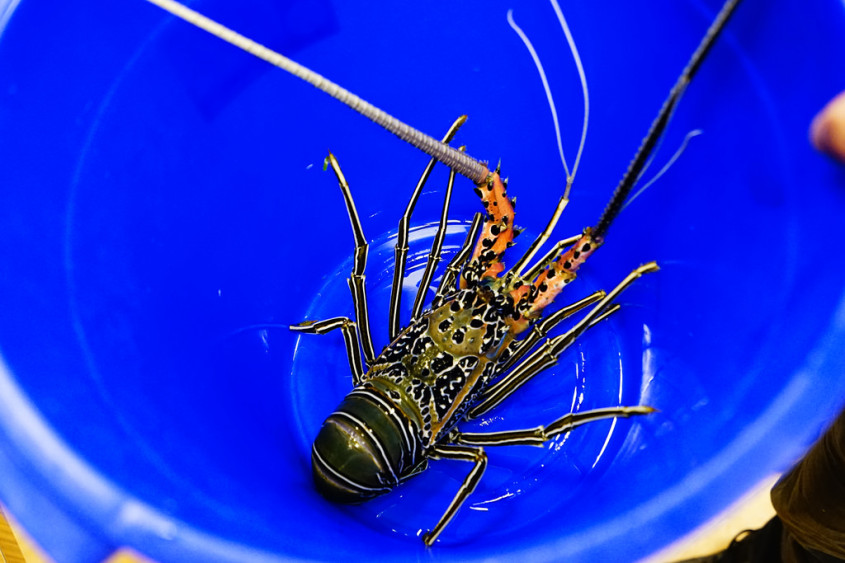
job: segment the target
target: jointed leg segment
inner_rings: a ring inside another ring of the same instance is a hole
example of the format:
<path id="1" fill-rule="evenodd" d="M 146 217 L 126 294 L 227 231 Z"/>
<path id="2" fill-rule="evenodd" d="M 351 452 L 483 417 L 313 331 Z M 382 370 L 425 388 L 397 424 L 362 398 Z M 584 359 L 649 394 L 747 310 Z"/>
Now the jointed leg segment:
<path id="1" fill-rule="evenodd" d="M 606 293 L 601 289 L 592 294 L 553 313 L 544 318 L 533 326 L 528 334 L 520 340 L 513 340 L 514 347 L 508 358 L 497 368 L 501 373 L 515 364 L 542 339 L 547 337 L 548 333 L 573 314 L 605 297 Z"/>
<path id="2" fill-rule="evenodd" d="M 455 496 L 440 519 L 432 530 L 424 534 L 423 539 L 426 546 L 431 547 L 441 532 L 451 520 L 465 500 L 476 488 L 483 474 L 487 464 L 487 456 L 481 448 L 458 445 L 441 444 L 434 447 L 430 455 L 432 459 L 448 459 L 474 462 L 474 466 L 464 480 Z"/>
<path id="3" fill-rule="evenodd" d="M 561 353 L 569 347 L 585 331 L 617 310 L 619 308 L 611 302 L 623 291 L 642 275 L 657 271 L 659 266 L 654 262 L 650 262 L 634 270 L 619 284 L 602 298 L 577 324 L 564 334 L 547 340 L 543 344 L 520 363 L 509 373 L 497 381 L 483 392 L 478 403 L 467 413 L 467 418 L 474 418 L 484 414 L 502 402 L 533 377 L 542 371 L 556 364 Z M 523 352 L 529 351 L 526 347 Z"/>
<path id="4" fill-rule="evenodd" d="M 394 274 L 392 286 L 389 314 L 389 341 L 394 340 L 400 331 L 400 309 L 402 284 L 404 277 L 407 255 L 409 250 L 408 243 L 408 236 L 411 216 L 424 186 L 438 160 L 432 158 L 424 170 L 408 203 L 405 211 L 399 223 L 397 234 L 397 242 L 395 248 Z M 458 130 L 467 119 L 467 115 L 462 115 L 453 123 L 441 141 L 447 145 L 454 137 Z"/>
<path id="5" fill-rule="evenodd" d="M 336 317 L 320 321 L 308 321 L 295 325 L 290 326 L 291 331 L 312 334 L 325 334 L 338 328 L 342 331 L 351 372 L 353 377 L 353 384 L 357 386 L 361 381 L 365 372 L 361 359 L 360 352 L 358 335 L 356 331 L 356 323 L 345 317 Z"/>
<path id="6" fill-rule="evenodd" d="M 364 235 L 359 216 L 355 207 L 349 186 L 334 156 L 330 152 L 326 160 L 332 168 L 338 180 L 345 201 L 355 240 L 355 249 L 352 273 L 348 281 L 352 295 L 355 314 L 365 360 L 368 366 L 373 365 L 375 358 L 375 353 L 370 329 L 365 284 L 365 273 L 368 251 L 368 244 Z"/>
<path id="7" fill-rule="evenodd" d="M 476 213 L 471 224 L 464 242 L 459 250 L 454 256 L 446 268 L 431 306 L 433 309 L 439 306 L 444 298 L 458 290 L 458 280 L 461 272 L 469 256 L 472 247 L 472 243 L 477 237 L 481 227 L 482 221 L 482 214 Z"/>
<path id="8" fill-rule="evenodd" d="M 622 406 L 603 408 L 581 412 L 571 413 L 559 418 L 547 425 L 529 429 L 507 431 L 478 433 L 472 432 L 466 433 L 454 431 L 452 435 L 453 443 L 462 445 L 473 446 L 533 445 L 540 446 L 549 440 L 561 434 L 568 432 L 581 425 L 598 420 L 647 414 L 655 412 L 654 408 L 647 406 L 637 406 L 631 407 Z"/>
<path id="9" fill-rule="evenodd" d="M 440 260 L 440 255 L 445 237 L 447 225 L 448 213 L 456 173 L 453 169 L 450 173 L 445 194 L 439 225 L 431 248 L 423 275 L 420 283 L 412 310 L 412 319 L 415 320 L 420 317 L 427 292 L 435 270 Z M 460 147 L 459 150 L 464 151 L 466 147 Z"/>
<path id="10" fill-rule="evenodd" d="M 464 480 L 455 496 L 434 528 L 423 536 L 424 543 L 430 547 L 472 492 L 477 488 L 487 464 L 487 457 L 482 446 L 527 445 L 541 446 L 549 440 L 584 424 L 598 420 L 632 416 L 652 413 L 656 410 L 647 406 L 624 407 L 620 406 L 567 414 L 547 425 L 531 429 L 480 433 L 465 433 L 455 430 L 448 436 L 452 443 L 436 445 L 429 456 L 434 459 L 448 459 L 474 462 L 474 466 Z"/>

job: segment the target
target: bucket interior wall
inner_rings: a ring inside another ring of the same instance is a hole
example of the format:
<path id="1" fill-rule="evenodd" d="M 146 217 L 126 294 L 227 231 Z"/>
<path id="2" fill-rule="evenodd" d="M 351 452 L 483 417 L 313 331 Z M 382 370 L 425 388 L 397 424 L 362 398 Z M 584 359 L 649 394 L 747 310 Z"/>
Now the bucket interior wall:
<path id="1" fill-rule="evenodd" d="M 505 557 L 593 561 L 645 556 L 710 518 L 763 478 L 788 467 L 843 405 L 844 269 L 841 254 L 845 172 L 810 147 L 806 134 L 813 115 L 841 88 L 845 67 L 845 15 L 841 1 L 745 0 L 690 86 L 643 181 L 655 176 L 691 131 L 701 130 L 667 172 L 623 211 L 601 248 L 557 301 L 561 305 L 617 283 L 637 265 L 656 259 L 662 270 L 641 279 L 619 299 L 623 310 L 589 331 L 555 366 L 470 428 L 499 429 L 534 428 L 572 411 L 624 404 L 654 405 L 653 416 L 591 424 L 542 447 L 488 448 L 489 465 L 482 483 L 430 551 L 416 537 L 435 524 L 469 470 L 468 464 L 440 462 L 383 498 L 358 506 L 333 506 L 311 484 L 310 446 L 321 423 L 352 387 L 341 334 L 297 337 L 287 326 L 305 320 L 354 314 L 347 284 L 354 242 L 337 180 L 322 165 L 328 150 L 335 154 L 352 189 L 370 247 L 367 281 L 376 349 L 385 346 L 396 226 L 428 158 L 311 87 L 143 2 L 25 0 L 0 4 L 0 457 L 0 499 L 57 561 L 90 561 L 126 544 L 158 560 L 367 559 L 466 560 Z M 512 4 L 497 1 L 398 3 L 313 0 L 223 2 L 204 0 L 190 6 L 336 81 L 415 127 L 439 138 L 460 114 L 470 115 L 455 141 L 477 158 L 502 164 L 523 233 L 505 261 L 511 263 L 544 226 L 566 183 L 549 110 L 533 61 L 504 17 Z M 719 7 L 714 1 L 578 2 L 562 6 L 584 64 L 590 94 L 589 131 L 568 207 L 554 236 L 565 238 L 594 223 L 665 97 Z M 570 167 L 576 154 L 585 111 L 578 76 L 552 8 L 543 2 L 515 7 L 514 18 L 533 41 L 551 83 Z M 432 176 L 415 211 L 402 314 L 405 323 L 440 213 L 448 173 L 441 165 Z M 457 179 L 440 273 L 462 242 L 478 203 L 470 181 Z"/>

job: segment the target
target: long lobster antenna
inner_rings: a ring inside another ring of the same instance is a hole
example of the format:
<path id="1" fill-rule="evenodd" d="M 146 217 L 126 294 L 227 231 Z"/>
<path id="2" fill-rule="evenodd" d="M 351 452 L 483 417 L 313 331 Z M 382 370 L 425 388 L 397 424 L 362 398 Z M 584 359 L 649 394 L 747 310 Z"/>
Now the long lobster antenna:
<path id="1" fill-rule="evenodd" d="M 347 105 L 408 143 L 441 162 L 456 172 L 479 184 L 486 181 L 489 171 L 484 164 L 404 123 L 319 74 L 272 50 L 240 34 L 173 0 L 147 0 L 168 12 L 255 56 L 296 76 Z"/>
<path id="2" fill-rule="evenodd" d="M 607 230 L 622 208 L 631 190 L 634 186 L 672 115 L 685 89 L 693 77 L 737 6 L 741 0 L 727 0 L 713 22 L 665 101 L 659 113 L 653 122 L 647 134 L 596 225 L 592 230 L 594 238 L 602 240 Z"/>

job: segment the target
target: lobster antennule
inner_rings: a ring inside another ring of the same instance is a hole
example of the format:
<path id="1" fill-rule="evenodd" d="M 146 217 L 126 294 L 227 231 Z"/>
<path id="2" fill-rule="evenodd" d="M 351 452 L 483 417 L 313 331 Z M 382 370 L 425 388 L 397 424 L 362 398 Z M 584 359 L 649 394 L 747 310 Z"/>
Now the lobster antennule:
<path id="1" fill-rule="evenodd" d="M 485 183 L 490 173 L 486 165 L 471 157 L 435 139 L 408 125 L 319 74 L 272 50 L 173 0 L 147 0 L 151 3 L 195 26 L 253 55 L 298 77 L 350 107 L 418 149 L 441 162 L 458 173 L 478 184 Z"/>
<path id="2" fill-rule="evenodd" d="M 723 6 L 673 87 L 625 173 L 592 231 L 593 236 L 598 242 L 602 241 L 610 225 L 618 215 L 666 127 L 684 91 L 698 69 L 737 6 L 741 0 L 728 0 Z"/>

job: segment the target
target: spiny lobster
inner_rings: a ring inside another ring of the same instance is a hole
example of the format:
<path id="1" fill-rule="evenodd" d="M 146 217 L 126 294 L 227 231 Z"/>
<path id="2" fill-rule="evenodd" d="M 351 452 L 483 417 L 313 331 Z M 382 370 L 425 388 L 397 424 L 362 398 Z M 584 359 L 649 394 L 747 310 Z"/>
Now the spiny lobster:
<path id="1" fill-rule="evenodd" d="M 465 460 L 474 464 L 448 507 L 431 531 L 422 536 L 430 547 L 479 483 L 488 461 L 483 446 L 539 445 L 582 424 L 601 419 L 646 414 L 655 410 L 647 406 L 620 406 L 566 414 L 547 425 L 531 429 L 487 432 L 461 432 L 459 422 L 483 415 L 510 396 L 535 375 L 557 362 L 559 356 L 585 331 L 620 308 L 614 299 L 639 277 L 659 269 L 653 261 L 635 269 L 610 292 L 599 291 L 542 319 L 542 312 L 575 277 L 578 269 L 604 242 L 606 233 L 639 179 L 682 94 L 740 1 L 727 0 L 677 81 L 597 223 L 578 236 L 558 242 L 545 256 L 528 267 L 541 246 L 548 240 L 567 201 L 571 181 L 546 227 L 512 268 L 506 271 L 502 259 L 517 233 L 514 226 L 514 201 L 507 196 L 507 180 L 464 152 L 448 145 L 466 118 L 459 118 L 440 142 L 416 130 L 314 72 L 172 0 L 148 0 L 183 19 L 307 81 L 361 113 L 432 157 L 414 192 L 399 228 L 390 312 L 390 344 L 376 356 L 370 331 L 364 276 L 368 247 L 348 184 L 333 154 L 326 159 L 338 178 L 355 236 L 354 266 L 349 280 L 356 320 L 338 317 L 290 326 L 296 332 L 320 334 L 341 329 L 355 387 L 325 421 L 312 446 L 312 472 L 317 489 L 330 500 L 346 503 L 362 502 L 388 492 L 426 468 L 429 459 Z M 406 257 L 409 215 L 436 160 L 451 168 L 441 222 L 412 312 L 411 324 L 400 329 L 399 304 Z M 463 246 L 450 262 L 428 311 L 423 311 L 423 297 L 432 280 L 442 247 L 449 199 L 457 173 L 472 180 L 486 212 L 475 216 Z M 572 314 L 587 307 L 591 309 L 566 333 L 549 338 L 549 332 Z M 570 35 L 555 0 L 551 0 L 566 34 Z"/>

